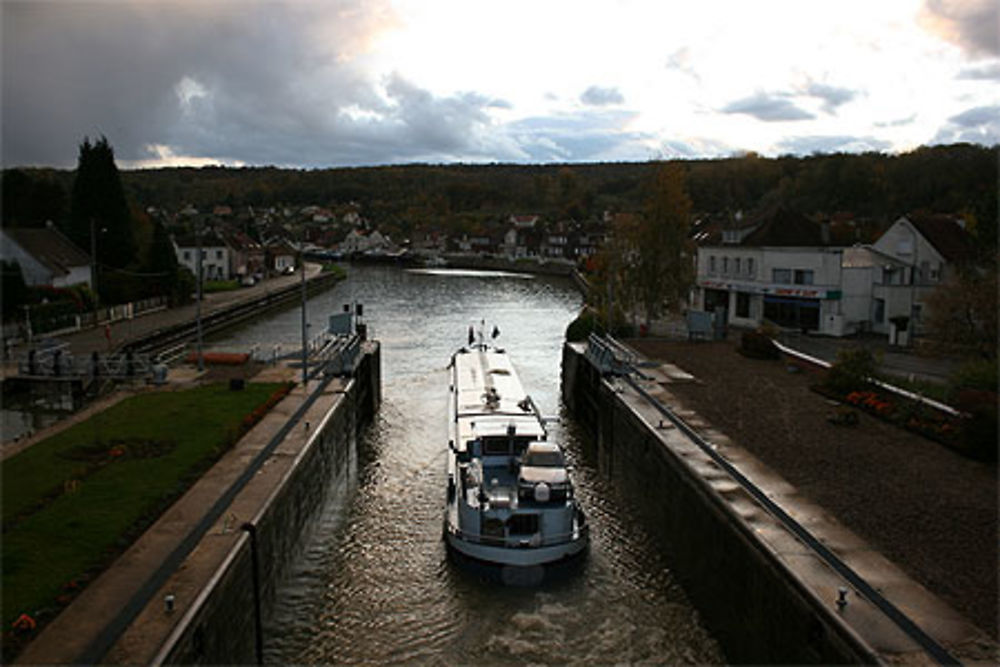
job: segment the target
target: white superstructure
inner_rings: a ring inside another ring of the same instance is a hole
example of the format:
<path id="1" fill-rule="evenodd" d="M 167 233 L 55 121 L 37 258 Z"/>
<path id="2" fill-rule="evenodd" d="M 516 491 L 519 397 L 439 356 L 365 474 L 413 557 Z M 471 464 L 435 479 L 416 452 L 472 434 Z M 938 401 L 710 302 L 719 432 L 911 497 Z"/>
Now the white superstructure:
<path id="1" fill-rule="evenodd" d="M 474 560 L 510 566 L 534 566 L 555 563 L 580 554 L 589 542 L 583 513 L 577 505 L 561 448 L 548 442 L 544 423 L 533 400 L 525 392 L 505 351 L 481 344 L 460 349 L 452 358 L 449 404 L 450 438 L 448 445 L 448 486 L 444 536 L 450 549 Z"/>

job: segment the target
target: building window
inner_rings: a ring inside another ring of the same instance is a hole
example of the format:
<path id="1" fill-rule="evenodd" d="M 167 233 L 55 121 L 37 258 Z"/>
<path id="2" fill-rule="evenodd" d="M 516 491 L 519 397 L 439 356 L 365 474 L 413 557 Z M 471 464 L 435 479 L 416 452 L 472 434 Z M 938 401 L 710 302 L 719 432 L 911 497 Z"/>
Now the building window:
<path id="1" fill-rule="evenodd" d="M 755 273 L 754 260 L 753 258 L 748 258 L 746 264 L 746 271 L 748 276 L 752 278 L 755 277 Z"/>
<path id="2" fill-rule="evenodd" d="M 772 268 L 772 282 L 778 284 L 790 284 L 792 280 L 792 271 L 789 269 Z"/>
<path id="3" fill-rule="evenodd" d="M 723 275 L 728 275 L 729 269 L 729 258 L 727 257 L 723 257 L 722 262 L 722 269 Z"/>
<path id="4" fill-rule="evenodd" d="M 189 250 L 185 250 L 184 252 L 183 250 L 183 258 L 185 262 L 190 261 L 190 254 L 191 254 Z"/>
<path id="5" fill-rule="evenodd" d="M 709 273 L 714 274 L 716 271 L 716 258 L 714 255 L 709 257 Z"/>
<path id="6" fill-rule="evenodd" d="M 736 299 L 736 317 L 746 318 L 750 318 L 750 295 L 747 293 L 737 292 Z"/>
<path id="7" fill-rule="evenodd" d="M 223 255 L 223 251 L 221 250 L 216 250 L 216 259 L 222 259 Z"/>
<path id="8" fill-rule="evenodd" d="M 734 274 L 739 275 L 741 272 L 741 259 L 739 258 L 735 258 L 734 261 Z"/>
<path id="9" fill-rule="evenodd" d="M 885 312 L 885 303 L 884 299 L 875 298 L 874 301 L 874 312 L 873 319 L 875 323 L 880 323 L 884 322 Z"/>
<path id="10" fill-rule="evenodd" d="M 794 275 L 794 283 L 797 284 L 812 285 L 814 273 L 813 270 L 795 270 Z"/>

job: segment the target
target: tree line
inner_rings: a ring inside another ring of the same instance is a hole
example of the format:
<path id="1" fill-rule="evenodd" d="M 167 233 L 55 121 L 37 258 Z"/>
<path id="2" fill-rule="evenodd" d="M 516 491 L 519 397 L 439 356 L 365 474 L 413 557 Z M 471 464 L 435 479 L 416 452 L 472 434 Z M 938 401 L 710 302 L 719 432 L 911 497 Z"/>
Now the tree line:
<path id="1" fill-rule="evenodd" d="M 659 162 L 532 165 L 499 164 L 411 165 L 303 170 L 256 167 L 169 168 L 121 172 L 121 180 L 127 199 L 141 208 L 153 206 L 173 211 L 189 204 L 201 209 L 217 205 L 252 206 L 359 203 L 367 219 L 407 231 L 415 226 L 472 224 L 509 213 L 533 213 L 548 219 L 584 219 L 598 216 L 605 210 L 639 212 L 644 206 Z M 751 153 L 731 158 L 670 161 L 683 167 L 694 214 L 752 211 L 777 204 L 811 215 L 846 212 L 861 217 L 887 220 L 913 210 L 964 214 L 986 228 L 997 228 L 997 147 L 956 144 L 921 148 L 901 154 L 828 154 L 767 158 Z M 66 217 L 75 172 L 60 170 L 6 170 L 3 175 L 3 224 L 34 225 Z"/>

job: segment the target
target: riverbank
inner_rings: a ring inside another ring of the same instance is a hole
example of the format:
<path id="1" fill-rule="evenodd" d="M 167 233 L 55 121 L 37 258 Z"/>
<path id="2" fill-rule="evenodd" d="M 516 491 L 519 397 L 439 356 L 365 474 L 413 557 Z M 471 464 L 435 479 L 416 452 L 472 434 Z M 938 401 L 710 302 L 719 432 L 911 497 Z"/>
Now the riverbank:
<path id="1" fill-rule="evenodd" d="M 732 342 L 689 343 L 642 339 L 628 343 L 647 358 L 671 363 L 693 375 L 695 381 L 670 384 L 670 391 L 714 426 L 757 457 L 818 504 L 995 639 L 997 635 L 997 467 L 967 459 L 934 442 L 861 413 L 857 427 L 835 426 L 826 420 L 835 407 L 809 387 L 817 378 L 807 373 L 789 373 L 783 362 L 750 360 L 740 356 Z"/>

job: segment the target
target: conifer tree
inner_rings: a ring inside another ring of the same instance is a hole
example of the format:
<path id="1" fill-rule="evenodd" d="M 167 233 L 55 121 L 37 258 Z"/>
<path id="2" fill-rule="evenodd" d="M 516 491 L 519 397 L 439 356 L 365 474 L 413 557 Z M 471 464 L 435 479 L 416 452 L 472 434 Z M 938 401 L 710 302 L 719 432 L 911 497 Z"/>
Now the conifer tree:
<path id="1" fill-rule="evenodd" d="M 98 262 L 100 267 L 123 268 L 135 262 L 136 246 L 129 209 L 114 158 L 114 151 L 103 135 L 96 143 L 92 144 L 87 137 L 80 146 L 77 171 L 72 188 L 70 215 L 67 234 L 75 244 L 90 253 L 91 246 L 92 222 L 95 236 Z"/>

